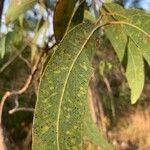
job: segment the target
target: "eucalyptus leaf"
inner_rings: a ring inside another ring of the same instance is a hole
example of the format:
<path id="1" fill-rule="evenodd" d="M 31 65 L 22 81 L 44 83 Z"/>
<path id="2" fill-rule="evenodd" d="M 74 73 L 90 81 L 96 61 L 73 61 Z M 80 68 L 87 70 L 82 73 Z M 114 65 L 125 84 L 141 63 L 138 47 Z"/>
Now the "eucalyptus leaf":
<path id="1" fill-rule="evenodd" d="M 88 57 L 86 54 L 87 51 L 94 51 L 93 46 L 88 46 L 88 42 L 95 31 L 99 27 L 87 22 L 77 26 L 73 30 L 69 32 L 59 45 L 55 53 L 48 63 L 43 75 L 40 85 L 38 95 L 38 99 L 35 112 L 33 132 L 33 149 L 38 150 L 45 149 L 79 149 L 82 147 L 83 133 L 83 123 L 84 107 L 86 100 L 87 88 L 89 79 L 92 73 L 91 65 Z"/>
<path id="2" fill-rule="evenodd" d="M 78 2 L 78 0 L 74 0 L 70 1 L 66 0 L 62 0 L 61 2 L 60 0 L 56 6 L 54 13 L 54 33 L 56 40 L 57 43 L 59 43 L 64 36 L 68 31 L 76 25 L 82 22 L 83 21 L 84 11 L 84 0 L 79 1 L 79 5 Z"/>
<path id="3" fill-rule="evenodd" d="M 84 9 L 85 1 L 84 0 L 80 0 L 78 6 L 77 4 L 73 12 L 71 17 L 67 28 L 66 33 L 71 29 L 82 22 L 84 18 Z"/>
<path id="4" fill-rule="evenodd" d="M 142 53 L 131 40 L 129 40 L 128 49 L 128 62 L 126 72 L 127 79 L 130 87 L 132 90 L 131 89 L 131 94 L 132 104 L 134 104 L 137 100 L 138 99 L 140 94 L 143 89 L 144 83 L 144 64 L 142 56 Z"/>

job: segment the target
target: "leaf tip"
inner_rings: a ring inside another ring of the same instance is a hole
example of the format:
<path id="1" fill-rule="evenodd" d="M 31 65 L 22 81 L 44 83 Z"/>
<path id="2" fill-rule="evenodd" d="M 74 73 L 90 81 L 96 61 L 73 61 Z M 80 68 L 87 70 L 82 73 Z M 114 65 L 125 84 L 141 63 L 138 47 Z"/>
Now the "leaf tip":
<path id="1" fill-rule="evenodd" d="M 139 96 L 135 95 L 132 93 L 131 94 L 131 103 L 132 105 L 136 103 L 138 100 L 140 96 L 139 94 Z"/>

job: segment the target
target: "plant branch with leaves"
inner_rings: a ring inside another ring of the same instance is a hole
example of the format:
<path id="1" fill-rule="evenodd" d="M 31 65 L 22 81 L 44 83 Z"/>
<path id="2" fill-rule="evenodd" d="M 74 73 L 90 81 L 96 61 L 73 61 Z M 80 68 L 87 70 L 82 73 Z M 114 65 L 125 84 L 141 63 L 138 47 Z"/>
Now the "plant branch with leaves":
<path id="1" fill-rule="evenodd" d="M 89 82 L 93 72 L 92 61 L 96 51 L 96 38 L 105 35 L 110 41 L 121 64 L 124 64 L 124 60 L 126 65 L 123 65 L 125 73 L 131 92 L 131 103 L 135 104 L 141 95 L 144 85 L 145 78 L 144 71 L 144 60 L 150 64 L 150 32 L 149 28 L 150 20 L 150 15 L 138 10 L 126 10 L 117 4 L 109 3 L 104 3 L 100 9 L 99 18 L 94 18 L 85 5 L 86 5 L 84 1 L 77 0 L 71 1 L 63 0 L 57 2 L 53 17 L 54 35 L 57 46 L 51 48 L 52 54 L 47 52 L 47 59 L 45 62 L 40 78 L 40 83 L 38 86 L 38 90 L 36 106 L 34 111 L 33 130 L 33 135 L 32 150 L 42 150 L 55 149 L 59 150 L 68 149 L 83 149 L 85 139 L 89 140 L 93 143 L 100 146 L 103 150 L 114 149 L 107 141 L 92 119 L 90 111 L 88 95 L 88 90 Z M 36 3 L 36 1 L 16 1 L 12 0 L 6 16 L 6 20 L 7 24 L 14 22 L 16 20 L 29 9 L 33 7 Z M 26 91 L 30 86 L 44 54 L 44 52 L 41 52 L 32 70 L 31 74 L 28 78 L 26 84 L 19 91 L 6 92 L 1 101 L 0 110 L 0 122 L 2 125 L 2 113 L 5 100 L 14 95 L 20 95 Z M 112 91 L 107 78 L 103 76 L 104 81 L 108 89 L 109 95 L 113 105 Z M 45 29 L 45 34 L 49 26 L 43 24 L 43 29 Z M 29 109 L 22 107 L 20 110 L 30 111 Z M 36 39 L 40 36 L 43 32 L 38 32 Z M 112 106 L 113 114 L 115 118 L 115 108 Z M 48 10 L 48 4 L 46 9 Z"/>

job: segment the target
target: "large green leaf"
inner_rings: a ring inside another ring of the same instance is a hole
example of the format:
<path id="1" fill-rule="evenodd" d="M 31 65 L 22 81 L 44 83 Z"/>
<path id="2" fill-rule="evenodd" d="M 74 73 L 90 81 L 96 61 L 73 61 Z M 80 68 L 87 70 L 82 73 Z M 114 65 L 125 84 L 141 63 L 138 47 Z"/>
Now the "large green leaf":
<path id="1" fill-rule="evenodd" d="M 33 134 L 33 149 L 38 150 L 45 149 L 81 149 L 82 145 L 84 106 L 86 101 L 87 95 L 86 97 L 88 82 L 91 75 L 92 71 L 91 65 L 88 57 L 85 53 L 89 51 L 94 52 L 95 49 L 90 42 L 90 45 L 88 42 L 98 26 L 97 26 L 87 22 L 79 25 L 70 32 L 66 36 L 62 41 L 59 46 L 55 53 L 48 63 L 43 75 L 39 89 L 37 105 L 36 105 L 34 121 Z M 95 39 L 92 43 L 94 43 Z"/>
<path id="2" fill-rule="evenodd" d="M 29 9 L 31 8 L 36 4 L 37 0 L 11 0 L 10 5 L 6 14 L 6 24 L 7 24 L 16 20 L 20 15 L 24 13 Z"/>
<path id="3" fill-rule="evenodd" d="M 110 23 L 110 25 L 105 28 L 106 33 L 112 44 L 121 62 L 123 60 L 125 53 L 126 49 L 127 50 L 128 56 L 126 75 L 131 91 L 131 103 L 135 103 L 141 94 L 143 87 L 144 83 L 144 79 L 143 58 L 144 57 L 146 61 L 150 64 L 150 30 L 149 26 L 150 22 L 150 15 L 143 12 L 144 11 L 136 10 L 126 10 L 124 9 L 120 6 L 116 4 L 106 4 L 103 6 L 103 10 L 106 15 L 107 16 L 102 19 L 105 21 Z"/>

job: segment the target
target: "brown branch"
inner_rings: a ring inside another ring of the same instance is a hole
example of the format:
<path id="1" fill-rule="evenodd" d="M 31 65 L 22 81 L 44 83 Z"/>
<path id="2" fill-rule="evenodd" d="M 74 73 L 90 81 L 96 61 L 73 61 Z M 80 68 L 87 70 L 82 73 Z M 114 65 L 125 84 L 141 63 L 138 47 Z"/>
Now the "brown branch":
<path id="1" fill-rule="evenodd" d="M 7 101 L 9 97 L 13 96 L 17 96 L 23 94 L 28 89 L 31 84 L 35 74 L 36 74 L 37 71 L 39 67 L 43 56 L 45 51 L 41 50 L 41 51 L 37 60 L 34 66 L 33 67 L 31 74 L 29 75 L 26 82 L 23 87 L 19 90 L 15 91 L 7 91 L 4 95 L 1 100 L 0 107 L 0 125 L 2 125 L 2 114 L 4 105 L 6 101 L 6 99 Z"/>

